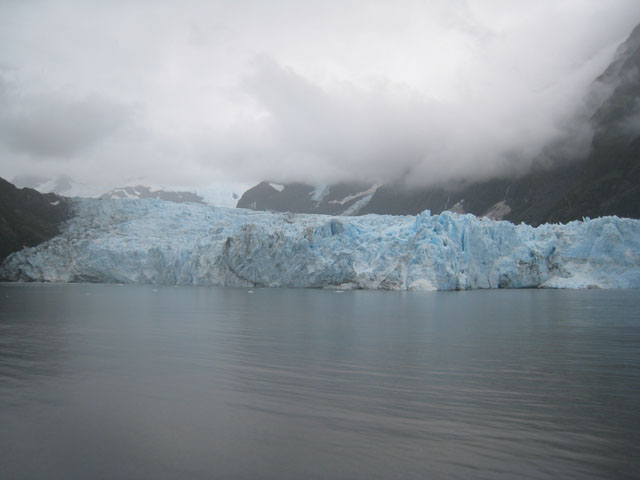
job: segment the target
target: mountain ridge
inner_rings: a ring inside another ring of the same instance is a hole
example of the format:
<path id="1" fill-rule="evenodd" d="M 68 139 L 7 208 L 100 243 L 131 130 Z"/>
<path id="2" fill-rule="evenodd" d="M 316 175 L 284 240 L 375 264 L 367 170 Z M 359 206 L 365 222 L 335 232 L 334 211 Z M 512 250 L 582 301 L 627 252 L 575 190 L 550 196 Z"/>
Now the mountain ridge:
<path id="1" fill-rule="evenodd" d="M 361 215 L 372 213 L 381 214 L 414 215 L 428 209 L 436 214 L 447 210 L 536 225 L 549 222 L 566 222 L 583 218 L 613 215 L 640 219 L 640 24 L 618 48 L 609 66 L 594 80 L 587 99 L 591 104 L 591 111 L 584 120 L 593 133 L 589 146 L 584 153 L 576 154 L 565 146 L 574 144 L 574 133 L 546 147 L 543 154 L 532 161 L 533 166 L 526 174 L 498 177 L 482 181 L 460 181 L 457 187 L 435 186 L 425 188 L 407 187 L 401 180 L 389 181 L 377 187 L 373 195 L 350 214 Z M 332 211 L 328 205 L 310 205 L 300 193 L 315 190 L 312 184 L 285 184 L 282 192 L 257 186 L 245 192 L 238 203 L 238 207 L 260 210 L 290 211 L 300 213 L 313 213 L 346 214 Z M 372 186 L 360 183 L 358 188 L 363 191 Z M 333 191 L 334 184 L 323 187 Z"/>

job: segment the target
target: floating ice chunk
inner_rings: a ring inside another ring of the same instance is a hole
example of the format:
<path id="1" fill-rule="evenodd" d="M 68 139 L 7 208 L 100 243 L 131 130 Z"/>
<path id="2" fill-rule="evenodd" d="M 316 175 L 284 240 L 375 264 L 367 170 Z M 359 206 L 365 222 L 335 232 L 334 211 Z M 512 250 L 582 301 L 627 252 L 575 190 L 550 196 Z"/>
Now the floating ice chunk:
<path id="1" fill-rule="evenodd" d="M 416 291 L 433 291 L 437 289 L 432 282 L 427 279 L 421 278 L 415 280 L 409 284 L 408 289 Z"/>

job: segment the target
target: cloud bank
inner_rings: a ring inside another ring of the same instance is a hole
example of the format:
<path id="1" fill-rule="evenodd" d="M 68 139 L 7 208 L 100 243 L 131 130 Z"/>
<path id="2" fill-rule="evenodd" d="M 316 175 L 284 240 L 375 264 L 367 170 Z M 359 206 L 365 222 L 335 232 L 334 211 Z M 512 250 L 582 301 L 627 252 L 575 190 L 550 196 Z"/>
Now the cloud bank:
<path id="1" fill-rule="evenodd" d="M 421 185 L 463 178 L 479 178 L 525 170 L 549 143 L 568 137 L 574 139 L 565 149 L 569 158 L 587 143 L 589 132 L 579 121 L 588 114 L 587 88 L 611 61 L 616 47 L 640 20 L 640 3 L 626 0 L 486 1 L 381 2 L 376 1 L 308 2 L 280 1 L 155 2 L 64 1 L 0 2 L 0 175 L 9 178 L 19 174 L 68 175 L 79 180 L 121 183 L 135 179 L 156 184 L 200 185 L 215 182 L 256 182 L 262 180 L 328 182 L 341 180 L 386 181 L 403 177 Z"/>

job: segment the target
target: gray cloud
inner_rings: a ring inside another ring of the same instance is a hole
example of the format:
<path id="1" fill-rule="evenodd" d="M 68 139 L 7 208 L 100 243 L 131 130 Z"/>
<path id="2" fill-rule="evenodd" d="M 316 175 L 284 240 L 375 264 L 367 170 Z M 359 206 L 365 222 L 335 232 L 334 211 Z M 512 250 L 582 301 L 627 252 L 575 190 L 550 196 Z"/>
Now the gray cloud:
<path id="1" fill-rule="evenodd" d="M 482 177 L 523 170 L 550 144 L 568 136 L 575 141 L 561 143 L 568 157 L 588 145 L 587 92 L 592 81 L 610 62 L 616 47 L 640 20 L 640 3 L 633 0 L 560 0 L 412 1 L 253 1 L 115 2 L 43 0 L 39 2 L 0 2 L 0 117 L 0 176 L 60 173 L 88 182 L 98 179 L 114 183 L 134 179 L 150 183 L 202 184 L 213 181 L 255 182 L 263 179 L 333 181 L 342 179 L 385 180 L 404 175 L 419 183 L 440 182 L 462 177 Z"/>
<path id="2" fill-rule="evenodd" d="M 407 180 L 411 183 L 428 184 L 458 179 L 481 178 L 526 170 L 533 160 L 544 154 L 544 148 L 551 144 L 566 157 L 582 154 L 590 139 L 591 131 L 587 121 L 584 89 L 576 89 L 576 83 L 585 80 L 580 77 L 552 85 L 542 91 L 524 95 L 515 88 L 500 84 L 495 90 L 478 93 L 473 90 L 451 101 L 436 100 L 404 85 L 384 83 L 366 89 L 344 81 L 324 88 L 303 77 L 290 67 L 284 67 L 269 58 L 261 57 L 254 72 L 245 82 L 245 92 L 253 97 L 264 110 L 256 120 L 237 125 L 211 144 L 211 151 L 218 149 L 265 178 L 278 178 L 283 180 L 332 181 L 355 179 L 371 181 Z"/>
<path id="3" fill-rule="evenodd" d="M 0 116 L 0 134 L 8 146 L 14 151 L 27 154 L 34 159 L 71 158 L 86 151 L 99 142 L 107 139 L 126 121 L 129 114 L 125 108 L 117 103 L 97 95 L 84 97 L 77 97 L 71 94 L 60 92 L 50 92 L 45 94 L 25 95 L 5 95 L 4 108 Z"/>

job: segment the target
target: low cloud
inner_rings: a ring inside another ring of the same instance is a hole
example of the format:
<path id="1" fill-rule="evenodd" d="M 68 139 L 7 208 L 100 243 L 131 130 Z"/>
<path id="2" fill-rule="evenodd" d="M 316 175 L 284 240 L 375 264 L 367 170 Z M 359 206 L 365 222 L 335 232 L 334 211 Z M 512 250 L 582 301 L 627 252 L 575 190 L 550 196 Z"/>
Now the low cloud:
<path id="1" fill-rule="evenodd" d="M 10 149 L 17 153 L 25 154 L 36 160 L 59 159 L 71 159 L 80 154 L 85 153 L 98 143 L 106 140 L 128 120 L 129 113 L 125 107 L 98 95 L 86 96 L 77 96 L 68 92 L 51 92 L 31 94 L 13 91 L 5 86 L 4 93 L 4 107 L 0 115 L 0 134 L 3 140 Z"/>
<path id="2" fill-rule="evenodd" d="M 565 159 L 584 154 L 590 138 L 584 77 L 578 76 L 560 81 L 540 91 L 526 90 L 527 86 L 509 84 L 508 79 L 485 90 L 472 89 L 452 100 L 437 100 L 405 85 L 385 83 L 366 88 L 347 82 L 319 85 L 269 58 L 260 57 L 253 73 L 243 84 L 244 92 L 255 100 L 262 112 L 251 122 L 245 120 L 227 130 L 224 135 L 210 137 L 209 159 L 219 152 L 266 178 L 311 181 L 367 180 L 372 182 L 402 180 L 415 184 L 425 184 L 517 173 L 526 170 L 534 160 L 542 158 L 550 145 Z"/>
<path id="3" fill-rule="evenodd" d="M 384 182 L 397 179 L 426 184 L 515 173 L 528 169 L 533 161 L 568 161 L 584 153 L 589 144 L 592 82 L 611 63 L 616 47 L 640 20 L 640 3 L 633 0 L 572 0 L 400 1 L 329 0 L 319 3 L 289 0 L 232 2 L 186 0 L 180 3 L 150 1 L 123 2 L 51 1 L 0 3 L 0 176 L 66 174 L 81 181 L 199 184 L 224 181 L 250 183 L 262 180 L 325 182 L 352 180 Z"/>

